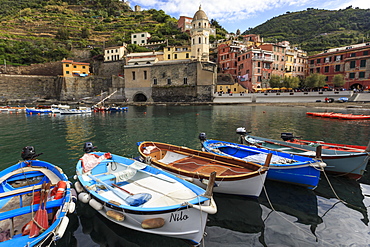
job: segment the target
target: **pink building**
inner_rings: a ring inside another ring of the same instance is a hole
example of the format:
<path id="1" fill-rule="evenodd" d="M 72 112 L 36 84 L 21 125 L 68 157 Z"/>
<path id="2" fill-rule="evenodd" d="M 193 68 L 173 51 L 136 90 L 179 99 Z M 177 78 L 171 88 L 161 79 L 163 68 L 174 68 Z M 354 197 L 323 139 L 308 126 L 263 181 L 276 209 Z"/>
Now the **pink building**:
<path id="1" fill-rule="evenodd" d="M 180 17 L 177 24 L 179 29 L 181 29 L 182 32 L 185 32 L 190 31 L 191 27 L 192 18 L 191 17 L 181 16 Z"/>

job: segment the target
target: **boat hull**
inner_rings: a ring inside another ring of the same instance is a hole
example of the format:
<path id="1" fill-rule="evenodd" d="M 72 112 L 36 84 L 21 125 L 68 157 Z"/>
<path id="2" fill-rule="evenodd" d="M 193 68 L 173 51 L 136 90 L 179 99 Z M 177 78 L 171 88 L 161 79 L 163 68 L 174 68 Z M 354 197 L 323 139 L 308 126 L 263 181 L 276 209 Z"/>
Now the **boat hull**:
<path id="1" fill-rule="evenodd" d="M 202 143 L 205 150 L 209 152 L 231 156 L 241 159 L 245 159 L 259 153 L 272 153 L 272 154 L 282 158 L 287 158 L 297 160 L 297 162 L 289 164 L 282 164 L 271 162 L 267 175 L 267 179 L 293 184 L 313 189 L 317 187 L 320 177 L 321 166 L 325 166 L 320 161 L 308 159 L 303 159 L 299 157 L 295 157 L 279 152 L 261 149 L 239 144 L 215 140 L 207 140 Z"/>
<path id="2" fill-rule="evenodd" d="M 136 173 L 130 180 L 135 182 L 123 182 L 123 188 L 133 194 L 150 193 L 152 198 L 140 206 L 131 206 L 125 203 L 122 198 L 115 195 L 110 195 L 109 190 L 103 192 L 92 189 L 93 186 L 87 176 L 88 172 L 83 172 L 82 168 L 81 159 L 77 164 L 76 170 L 78 177 L 78 181 L 82 188 L 79 190 L 79 199 L 83 202 L 89 204 L 104 217 L 117 224 L 138 231 L 187 240 L 196 245 L 201 242 L 203 236 L 208 214 L 207 207 L 216 208 L 214 201 L 210 198 L 202 197 L 205 191 L 199 187 L 172 175 L 134 160 L 112 154 L 112 158 L 100 162 L 98 166 L 94 167 L 90 172 L 96 176 L 112 176 L 104 180 L 110 183 L 118 183 L 117 179 L 113 182 L 114 177 L 106 167 L 114 167 L 116 162 L 128 167 L 133 164 L 139 163 L 145 167 Z M 146 228 L 144 222 L 147 221 L 159 221 L 163 222 L 162 226 Z M 184 191 L 192 197 L 182 198 Z M 100 156 L 104 153 L 94 152 L 92 153 Z"/>
<path id="3" fill-rule="evenodd" d="M 12 218 L 14 219 L 12 227 L 16 230 L 12 239 L 0 243 L 0 246 L 49 246 L 55 241 L 62 237 L 65 231 L 69 221 L 68 214 L 74 211 L 75 206 L 73 201 L 72 190 L 69 182 L 67 176 L 63 173 L 61 169 L 47 162 L 35 160 L 30 161 L 21 162 L 6 169 L 0 172 L 1 187 L 0 185 L 1 194 L 0 203 L 1 207 L 0 216 L 1 228 L 6 229 L 5 225 Z M 56 181 L 64 181 L 66 184 L 65 193 L 60 199 L 50 198 L 46 205 L 47 212 L 53 214 L 59 210 L 59 213 L 55 214 L 55 221 L 51 222 L 49 227 L 39 235 L 31 238 L 27 235 L 22 236 L 22 226 L 31 220 L 31 211 L 36 212 L 39 207 L 39 203 L 30 204 L 34 197 L 27 199 L 27 196 L 33 192 L 40 191 L 41 183 L 46 176 L 52 184 L 52 189 Z M 18 202 L 13 203 L 12 199 L 18 198 L 22 196 L 22 203 Z M 8 207 L 7 204 L 11 203 Z"/>
<path id="4" fill-rule="evenodd" d="M 344 149 L 345 145 L 339 145 L 340 149 L 332 149 L 328 148 L 330 145 L 325 146 L 325 143 L 313 142 L 312 145 L 305 145 L 282 141 L 259 137 L 251 136 L 246 136 L 244 141 L 264 148 L 276 150 L 281 150 L 287 153 L 312 158 L 316 157 L 316 149 L 318 145 L 322 145 L 321 156 L 322 160 L 328 165 L 324 169 L 324 171 L 341 175 L 353 179 L 357 179 L 361 178 L 365 171 L 370 158 L 369 154 L 364 151 L 366 150 L 355 150 L 355 148 L 352 152 L 348 151 L 339 151 Z M 354 147 L 360 147 L 358 146 L 352 146 Z"/>
<path id="5" fill-rule="evenodd" d="M 201 187 L 205 188 L 208 184 L 210 173 L 214 171 L 217 173 L 213 190 L 214 192 L 227 194 L 240 195 L 251 197 L 258 197 L 262 190 L 267 174 L 267 168 L 261 165 L 224 156 L 200 151 L 174 145 L 155 142 L 142 142 L 139 147 L 139 152 L 144 160 L 149 159 L 151 164 L 156 167 L 183 178 Z M 154 146 L 158 148 L 151 153 L 146 155 L 147 150 Z M 176 152 L 179 152 L 178 157 Z"/>

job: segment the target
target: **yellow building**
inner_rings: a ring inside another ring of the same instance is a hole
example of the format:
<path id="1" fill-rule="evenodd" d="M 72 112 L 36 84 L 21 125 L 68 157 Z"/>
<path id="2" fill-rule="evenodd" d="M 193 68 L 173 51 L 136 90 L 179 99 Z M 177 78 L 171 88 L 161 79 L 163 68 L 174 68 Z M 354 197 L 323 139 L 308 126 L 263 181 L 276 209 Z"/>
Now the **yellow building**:
<path id="1" fill-rule="evenodd" d="M 190 46 L 169 46 L 164 48 L 164 60 L 175 60 L 190 59 L 191 50 Z"/>
<path id="2" fill-rule="evenodd" d="M 90 64 L 89 63 L 75 62 L 72 60 L 64 60 L 62 61 L 63 67 L 63 76 L 66 77 L 71 77 L 76 76 L 81 77 L 85 77 L 90 75 L 89 69 Z"/>
<path id="3" fill-rule="evenodd" d="M 222 94 L 247 93 L 248 93 L 248 89 L 245 88 L 240 84 L 234 81 L 231 75 L 229 74 L 218 74 L 217 77 L 216 93 Z"/>

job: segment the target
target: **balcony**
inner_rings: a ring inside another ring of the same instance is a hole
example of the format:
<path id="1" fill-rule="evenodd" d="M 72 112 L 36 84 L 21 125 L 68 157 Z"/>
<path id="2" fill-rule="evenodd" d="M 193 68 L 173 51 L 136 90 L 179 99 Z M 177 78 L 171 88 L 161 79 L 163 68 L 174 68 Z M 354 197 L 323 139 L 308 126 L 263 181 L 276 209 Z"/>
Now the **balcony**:
<path id="1" fill-rule="evenodd" d="M 271 57 L 255 56 L 252 58 L 252 60 L 257 61 L 270 62 L 271 62 L 271 63 L 275 60 Z"/>

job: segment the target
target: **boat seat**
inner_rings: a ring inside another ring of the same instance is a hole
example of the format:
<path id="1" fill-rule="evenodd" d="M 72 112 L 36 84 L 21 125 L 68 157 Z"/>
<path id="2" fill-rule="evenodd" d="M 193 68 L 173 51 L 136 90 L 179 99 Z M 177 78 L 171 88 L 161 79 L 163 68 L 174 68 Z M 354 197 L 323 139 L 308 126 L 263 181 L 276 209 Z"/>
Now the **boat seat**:
<path id="1" fill-rule="evenodd" d="M 165 155 L 162 159 L 158 160 L 160 162 L 167 164 L 169 164 L 179 160 L 182 159 L 189 157 L 188 155 L 185 155 L 169 151 L 167 151 Z"/>
<path id="2" fill-rule="evenodd" d="M 0 183 L 4 182 L 5 180 L 14 175 L 29 172 L 34 171 L 38 171 L 42 173 L 46 176 L 47 176 L 51 183 L 54 184 L 61 180 L 55 173 L 46 168 L 42 167 L 24 167 L 11 172 L 10 172 L 4 176 L 0 179 Z"/>
<path id="3" fill-rule="evenodd" d="M 37 211 L 40 205 L 41 204 L 35 204 L 31 210 L 31 206 L 28 206 L 11 210 L 6 212 L 0 213 L 0 221 L 14 217 L 26 214 Z M 65 200 L 66 199 L 62 198 L 61 199 L 50 201 L 46 203 L 46 209 L 48 209 L 61 206 L 64 202 Z"/>

